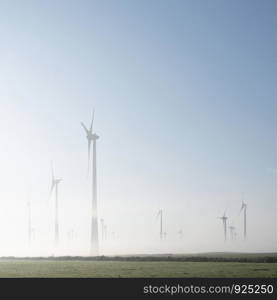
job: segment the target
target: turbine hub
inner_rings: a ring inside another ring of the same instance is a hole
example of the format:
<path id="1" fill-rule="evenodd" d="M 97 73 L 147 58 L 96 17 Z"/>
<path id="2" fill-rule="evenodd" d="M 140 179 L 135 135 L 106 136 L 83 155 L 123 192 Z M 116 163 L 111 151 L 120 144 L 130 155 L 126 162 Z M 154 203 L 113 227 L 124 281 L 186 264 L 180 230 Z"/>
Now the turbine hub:
<path id="1" fill-rule="evenodd" d="M 94 133 L 93 135 L 92 133 L 92 139 L 95 140 L 99 139 L 99 136 L 98 135 Z"/>

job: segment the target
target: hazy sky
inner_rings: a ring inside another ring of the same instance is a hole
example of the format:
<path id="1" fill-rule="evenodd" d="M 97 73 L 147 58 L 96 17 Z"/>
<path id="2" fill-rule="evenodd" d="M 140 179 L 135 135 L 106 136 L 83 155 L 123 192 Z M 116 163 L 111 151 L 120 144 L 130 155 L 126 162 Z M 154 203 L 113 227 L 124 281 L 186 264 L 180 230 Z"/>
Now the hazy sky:
<path id="1" fill-rule="evenodd" d="M 100 138 L 98 143 L 99 217 L 104 217 L 109 230 L 109 240 L 101 245 L 102 253 L 236 251 L 277 251 L 277 138 L 276 64 L 277 52 L 277 2 L 273 0 L 208 0 L 82 1 L 0 0 L 0 211 L 0 255 L 22 255 L 28 253 L 27 240 L 27 201 L 32 202 L 32 220 L 35 232 L 32 254 L 51 254 L 53 250 L 54 226 L 54 199 L 48 200 L 51 178 L 51 161 L 54 161 L 56 175 L 63 178 L 60 188 L 60 201 L 61 253 L 88 254 L 90 217 L 90 180 L 86 178 L 87 143 L 80 121 L 88 124 L 95 107 L 95 129 Z M 219 218 L 224 210 L 237 230 L 237 241 L 223 244 L 223 228 Z M 243 193 L 248 207 L 248 242 L 242 243 L 242 217 L 239 213 Z M 161 207 L 164 211 L 167 242 L 159 244 L 159 225 L 155 215 Z M 73 227 L 77 236 L 73 242 L 68 240 L 67 233 Z M 182 227 L 185 237 L 180 241 L 177 233 Z"/>

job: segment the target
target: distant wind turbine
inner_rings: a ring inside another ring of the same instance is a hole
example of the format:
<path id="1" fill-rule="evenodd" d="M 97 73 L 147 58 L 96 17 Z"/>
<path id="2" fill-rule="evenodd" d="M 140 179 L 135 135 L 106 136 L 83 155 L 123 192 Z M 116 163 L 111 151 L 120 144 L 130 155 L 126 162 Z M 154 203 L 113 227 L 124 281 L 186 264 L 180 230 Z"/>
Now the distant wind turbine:
<path id="1" fill-rule="evenodd" d="M 69 240 L 73 240 L 75 237 L 75 231 L 72 227 L 71 229 L 69 229 L 67 233 L 68 239 Z"/>
<path id="2" fill-rule="evenodd" d="M 91 142 L 93 142 L 93 163 L 92 184 L 92 209 L 91 230 L 91 245 L 90 254 L 93 255 L 98 255 L 99 251 L 98 230 L 98 226 L 97 205 L 97 188 L 96 155 L 96 142 L 99 137 L 96 133 L 93 133 L 94 111 L 93 109 L 92 120 L 89 129 L 81 122 L 81 124 L 85 131 L 87 140 L 88 142 L 88 173 L 89 175 L 90 154 Z"/>
<path id="3" fill-rule="evenodd" d="M 55 178 L 53 164 L 52 167 L 52 182 L 50 192 L 50 197 L 55 189 L 55 245 L 58 246 L 59 242 L 59 228 L 58 211 L 58 187 L 59 183 L 63 180 L 60 178 Z"/>
<path id="4" fill-rule="evenodd" d="M 178 232 L 178 234 L 181 240 L 183 237 L 183 230 L 181 228 Z"/>
<path id="5" fill-rule="evenodd" d="M 104 239 L 107 240 L 107 226 L 105 223 L 104 228 Z"/>
<path id="6" fill-rule="evenodd" d="M 231 240 L 234 240 L 236 235 L 235 231 L 235 227 L 233 226 L 229 226 Z"/>
<path id="7" fill-rule="evenodd" d="M 240 214 L 241 213 L 243 209 L 244 215 L 244 240 L 246 240 L 247 236 L 247 222 L 246 224 L 247 218 L 247 205 L 242 199 L 242 205 L 240 210 Z"/>
<path id="8" fill-rule="evenodd" d="M 219 220 L 220 218 L 223 222 L 224 236 L 224 241 L 226 241 L 227 237 L 227 222 L 228 216 L 227 218 L 225 211 L 222 217 L 219 217 Z"/>
<path id="9" fill-rule="evenodd" d="M 158 211 L 157 218 L 160 217 L 160 240 L 163 240 L 164 236 L 163 227 L 163 210 L 161 209 Z"/>
<path id="10" fill-rule="evenodd" d="M 105 238 L 105 226 L 104 219 L 102 218 L 100 219 L 101 225 L 102 240 L 106 239 Z"/>
<path id="11" fill-rule="evenodd" d="M 100 219 L 101 225 L 101 233 L 103 242 L 105 240 L 107 240 L 107 224 L 106 226 L 105 222 L 103 218 Z"/>
<path id="12" fill-rule="evenodd" d="M 35 240 L 35 228 L 31 228 L 31 239 L 34 240 Z"/>
<path id="13" fill-rule="evenodd" d="M 28 239 L 30 245 L 31 243 L 32 236 L 32 232 L 31 217 L 31 206 L 30 202 L 27 203 L 28 209 Z"/>

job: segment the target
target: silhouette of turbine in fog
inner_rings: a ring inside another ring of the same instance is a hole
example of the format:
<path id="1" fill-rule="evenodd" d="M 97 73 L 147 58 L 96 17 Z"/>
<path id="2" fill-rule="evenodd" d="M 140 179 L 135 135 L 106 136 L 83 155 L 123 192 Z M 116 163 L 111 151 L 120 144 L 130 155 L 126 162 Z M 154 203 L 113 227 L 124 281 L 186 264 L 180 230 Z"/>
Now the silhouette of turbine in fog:
<path id="1" fill-rule="evenodd" d="M 105 226 L 104 219 L 102 218 L 100 219 L 101 225 L 102 240 L 106 239 L 105 238 Z"/>
<path id="2" fill-rule="evenodd" d="M 96 142 L 99 137 L 96 133 L 93 133 L 93 131 L 94 111 L 93 111 L 91 124 L 89 129 L 87 129 L 85 125 L 81 122 L 81 124 L 84 129 L 86 133 L 86 137 L 88 142 L 88 172 L 89 174 L 90 154 L 91 142 L 93 142 L 93 160 L 92 187 L 92 209 L 91 230 L 91 243 L 90 254 L 93 255 L 98 255 L 99 248 L 98 239 L 98 226 L 97 205 L 97 182 L 96 161 Z"/>
<path id="3" fill-rule="evenodd" d="M 245 202 L 243 201 L 242 200 L 242 205 L 240 210 L 240 214 L 243 209 L 244 213 L 244 240 L 246 240 L 247 234 L 247 230 L 246 225 L 247 227 L 246 220 L 247 206 Z"/>
<path id="4" fill-rule="evenodd" d="M 157 218 L 160 217 L 160 240 L 164 240 L 163 239 L 165 236 L 163 230 L 163 210 L 161 209 L 158 211 Z"/>
<path id="5" fill-rule="evenodd" d="M 104 239 L 107 240 L 107 226 L 105 223 L 104 228 Z"/>
<path id="6" fill-rule="evenodd" d="M 227 219 L 228 219 L 225 213 L 225 211 L 222 217 L 219 217 L 219 220 L 220 218 L 223 222 L 224 234 L 224 241 L 226 241 L 227 237 Z"/>
<path id="7" fill-rule="evenodd" d="M 181 228 L 178 232 L 179 238 L 182 239 L 183 237 L 183 230 Z"/>
<path id="8" fill-rule="evenodd" d="M 75 231 L 72 227 L 71 229 L 69 229 L 67 233 L 68 239 L 70 241 L 72 241 L 75 237 L 76 236 Z"/>
<path id="9" fill-rule="evenodd" d="M 54 169 L 52 164 L 52 182 L 50 192 L 50 196 L 51 196 L 55 188 L 55 245 L 58 246 L 59 242 L 59 229 L 58 212 L 58 187 L 59 183 L 63 180 L 60 178 L 55 178 L 54 173 Z"/>
<path id="10" fill-rule="evenodd" d="M 31 206 L 30 202 L 27 203 L 28 209 L 28 239 L 30 245 L 31 243 L 32 236 L 32 232 L 31 217 Z"/>
<path id="11" fill-rule="evenodd" d="M 234 240 L 236 235 L 235 231 L 235 227 L 233 226 L 229 226 L 231 240 Z"/>
<path id="12" fill-rule="evenodd" d="M 101 224 L 101 228 L 102 238 L 103 241 L 107 239 L 107 224 L 106 226 L 105 222 L 103 218 L 100 219 Z"/>

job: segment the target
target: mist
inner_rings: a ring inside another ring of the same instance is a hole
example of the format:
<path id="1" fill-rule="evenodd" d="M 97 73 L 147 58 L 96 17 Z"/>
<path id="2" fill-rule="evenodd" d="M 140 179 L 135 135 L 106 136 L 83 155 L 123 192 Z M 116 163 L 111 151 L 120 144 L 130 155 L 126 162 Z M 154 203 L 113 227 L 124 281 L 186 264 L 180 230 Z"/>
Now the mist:
<path id="1" fill-rule="evenodd" d="M 140 1 L 135 3 L 127 1 L 23 1 L 2 1 L 0 5 L 1 32 L 0 65 L 0 237 L 1 244 L 0 256 L 29 256 L 90 255 L 91 201 L 92 178 L 87 176 L 87 140 L 80 122 L 90 123 L 93 109 L 95 109 L 94 130 L 100 137 L 97 143 L 97 190 L 99 255 L 156 254 L 218 252 L 277 252 L 276 185 L 277 180 L 276 107 L 276 41 L 271 37 L 276 36 L 276 3 L 255 1 L 208 1 L 171 1 Z M 57 177 L 63 179 L 59 186 L 59 219 L 60 239 L 58 247 L 54 242 L 55 205 L 54 195 L 50 196 L 52 162 Z M 235 227 L 236 236 L 232 241 L 228 226 L 226 242 L 221 218 L 225 211 L 228 218 L 227 225 Z M 243 226 L 242 199 L 247 205 L 247 239 L 243 238 Z M 159 209 L 163 209 L 163 227 L 166 237 L 160 241 L 160 224 L 157 216 Z M 104 220 L 107 235 L 103 240 L 100 219 Z M 30 203 L 31 239 L 29 229 L 28 203 Z"/>

